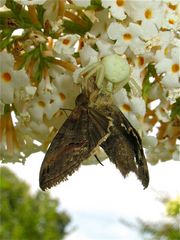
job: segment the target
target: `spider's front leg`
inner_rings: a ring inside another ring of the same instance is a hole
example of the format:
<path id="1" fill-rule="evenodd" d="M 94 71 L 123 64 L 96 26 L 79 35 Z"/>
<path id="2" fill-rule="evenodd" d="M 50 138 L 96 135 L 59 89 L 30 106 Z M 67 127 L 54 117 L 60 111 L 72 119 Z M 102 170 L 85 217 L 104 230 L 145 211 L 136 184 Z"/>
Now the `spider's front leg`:
<path id="1" fill-rule="evenodd" d="M 101 84 L 102 84 L 104 77 L 101 73 L 102 71 L 103 73 L 103 67 L 101 63 L 102 62 L 96 62 L 98 63 L 94 63 L 88 66 L 81 72 L 81 76 L 83 76 L 85 81 L 84 82 L 85 86 L 86 85 L 85 87 L 87 88 L 87 86 L 88 82 L 91 77 L 96 76 L 96 85 L 97 83 L 97 76 L 99 76 L 99 74 L 103 76 L 100 76 L 101 80 L 99 81 L 102 81 L 98 83 L 100 84 L 96 86 L 98 87 L 99 89 Z"/>

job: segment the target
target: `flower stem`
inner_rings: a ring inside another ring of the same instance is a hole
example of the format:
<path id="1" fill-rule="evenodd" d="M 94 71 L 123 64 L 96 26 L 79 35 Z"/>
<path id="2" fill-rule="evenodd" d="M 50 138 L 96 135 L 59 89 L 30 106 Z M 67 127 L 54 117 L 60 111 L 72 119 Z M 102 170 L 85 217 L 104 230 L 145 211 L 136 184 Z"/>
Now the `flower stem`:
<path id="1" fill-rule="evenodd" d="M 34 5 L 30 5 L 29 4 L 28 9 L 29 16 L 33 24 L 38 25 L 39 25 L 39 21 L 37 16 L 37 12 L 36 9 Z"/>
<path id="2" fill-rule="evenodd" d="M 64 16 L 70 19 L 75 23 L 79 25 L 84 27 L 85 25 L 86 27 L 86 24 L 83 20 L 73 13 L 68 11 L 65 11 L 64 14 Z"/>
<path id="3" fill-rule="evenodd" d="M 74 72 L 76 70 L 76 66 L 73 64 L 66 61 L 63 61 L 58 59 L 54 59 L 54 61 L 53 62 L 58 65 L 66 69 L 71 72 Z"/>

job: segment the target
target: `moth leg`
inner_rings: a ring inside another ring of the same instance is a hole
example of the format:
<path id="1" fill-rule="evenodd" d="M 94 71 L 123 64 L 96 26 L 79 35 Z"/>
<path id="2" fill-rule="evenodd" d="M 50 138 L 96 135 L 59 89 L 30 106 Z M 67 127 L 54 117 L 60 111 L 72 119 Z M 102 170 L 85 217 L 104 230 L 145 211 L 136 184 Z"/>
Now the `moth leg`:
<path id="1" fill-rule="evenodd" d="M 97 156 L 96 153 L 94 156 L 99 163 L 103 166 L 104 166 Z"/>

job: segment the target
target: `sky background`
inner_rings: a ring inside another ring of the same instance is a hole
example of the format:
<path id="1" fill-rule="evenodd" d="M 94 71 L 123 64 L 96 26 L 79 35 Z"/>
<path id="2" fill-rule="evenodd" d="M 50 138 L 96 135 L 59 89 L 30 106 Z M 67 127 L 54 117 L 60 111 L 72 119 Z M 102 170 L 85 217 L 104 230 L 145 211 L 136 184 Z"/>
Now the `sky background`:
<path id="1" fill-rule="evenodd" d="M 71 227 L 76 229 L 65 240 L 138 240 L 143 239 L 135 231 L 128 228 L 120 223 L 121 218 L 134 223 L 136 218 L 155 222 L 164 218 L 164 206 L 157 200 L 162 196 L 168 196 L 175 198 L 180 192 L 179 184 L 180 180 L 179 168 L 180 170 L 179 162 L 169 161 L 153 166 L 149 165 L 150 177 L 150 184 L 148 188 L 143 191 L 143 187 L 134 174 L 130 174 L 125 180 L 119 172 L 109 160 L 105 160 L 102 167 L 100 164 L 91 166 L 83 166 L 69 178 L 69 180 L 58 185 L 49 191 L 52 197 L 58 198 L 60 202 L 60 209 L 66 210 L 70 215 L 72 219 Z M 24 165 L 19 163 L 13 164 L 5 164 L 24 180 L 31 185 L 32 192 L 39 190 L 39 171 L 44 154 L 38 153 L 31 156 Z"/>

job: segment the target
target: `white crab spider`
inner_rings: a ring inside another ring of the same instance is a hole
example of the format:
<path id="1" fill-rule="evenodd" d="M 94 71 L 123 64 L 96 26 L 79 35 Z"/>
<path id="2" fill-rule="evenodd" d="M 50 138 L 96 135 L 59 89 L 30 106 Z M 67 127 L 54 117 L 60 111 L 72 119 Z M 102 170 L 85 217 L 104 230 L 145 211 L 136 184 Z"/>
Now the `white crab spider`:
<path id="1" fill-rule="evenodd" d="M 81 72 L 81 76 L 86 74 L 85 78 L 85 82 L 94 75 L 96 76 L 96 84 L 99 89 L 104 91 L 111 92 L 111 93 L 117 91 L 117 90 L 122 88 L 129 80 L 130 74 L 130 67 L 127 61 L 127 60 L 116 54 L 106 56 L 100 61 L 96 63 L 94 63 L 88 66 Z"/>

